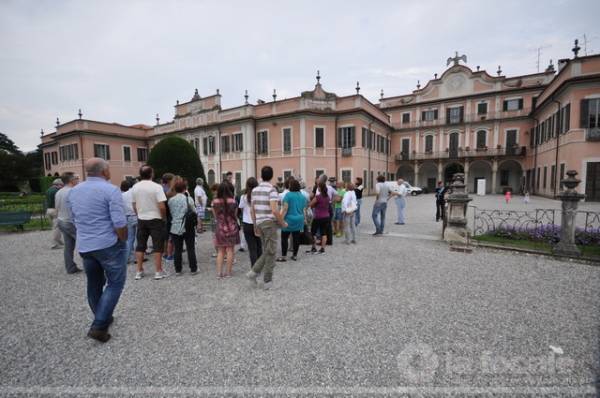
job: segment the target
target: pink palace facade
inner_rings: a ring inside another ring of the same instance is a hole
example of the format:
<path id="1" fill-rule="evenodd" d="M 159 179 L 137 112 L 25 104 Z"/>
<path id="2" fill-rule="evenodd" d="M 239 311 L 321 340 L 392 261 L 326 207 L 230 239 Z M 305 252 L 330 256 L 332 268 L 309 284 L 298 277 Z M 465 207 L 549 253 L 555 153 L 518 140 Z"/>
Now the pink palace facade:
<path id="1" fill-rule="evenodd" d="M 262 166 L 271 165 L 278 177 L 299 176 L 309 182 L 322 173 L 346 180 L 362 177 L 369 192 L 373 190 L 375 178 L 382 173 L 388 179 L 403 178 L 412 184 L 432 189 L 439 180 L 448 181 L 454 172 L 465 172 L 468 190 L 475 193 L 478 179 L 484 179 L 487 193 L 501 193 L 508 188 L 517 193 L 524 192 L 552 197 L 558 193 L 566 170 L 575 169 L 582 182 L 578 189 L 590 201 L 600 201 L 600 55 L 579 56 L 576 44 L 573 58 L 559 60 L 556 69 L 551 63 L 543 73 L 505 77 L 500 68 L 492 75 L 478 67 L 474 70 L 462 64 L 467 57 L 448 58 L 448 69 L 411 93 L 389 97 L 382 96 L 376 105 L 361 95 L 358 83 L 353 95 L 341 96 L 325 91 L 318 75 L 315 87 L 294 98 L 278 99 L 274 91 L 272 101 L 253 104 L 246 102 L 234 108 L 222 109 L 220 92 L 203 98 L 196 92 L 189 102 L 175 104 L 174 120 L 150 126 L 141 125 L 127 126 L 79 118 L 63 124 L 57 123 L 56 131 L 41 137 L 46 174 L 74 171 L 83 175 L 83 163 L 88 157 L 101 156 L 110 162 L 114 184 L 129 176 L 136 176 L 138 168 L 146 161 L 152 146 L 165 137 L 175 134 L 188 140 L 195 148 L 203 164 L 209 184 L 220 181 L 224 173 L 232 171 L 238 190 L 248 176 L 255 176 Z"/>

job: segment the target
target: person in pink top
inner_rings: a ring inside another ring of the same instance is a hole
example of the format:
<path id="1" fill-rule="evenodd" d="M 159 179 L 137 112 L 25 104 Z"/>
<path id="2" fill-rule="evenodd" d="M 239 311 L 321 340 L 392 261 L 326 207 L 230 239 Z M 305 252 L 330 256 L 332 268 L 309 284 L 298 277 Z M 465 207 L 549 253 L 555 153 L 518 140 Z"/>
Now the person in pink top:
<path id="1" fill-rule="evenodd" d="M 331 201 L 326 183 L 324 181 L 320 181 L 318 185 L 316 193 L 311 201 L 309 205 L 313 210 L 313 219 L 311 227 L 311 234 L 316 238 L 319 231 L 321 238 L 321 247 L 318 253 L 314 242 L 310 252 L 321 254 L 325 253 L 325 249 L 327 242 L 327 232 L 330 225 L 330 207 Z"/>
<path id="2" fill-rule="evenodd" d="M 507 190 L 505 193 L 505 200 L 507 204 L 510 202 L 512 195 L 510 190 Z"/>

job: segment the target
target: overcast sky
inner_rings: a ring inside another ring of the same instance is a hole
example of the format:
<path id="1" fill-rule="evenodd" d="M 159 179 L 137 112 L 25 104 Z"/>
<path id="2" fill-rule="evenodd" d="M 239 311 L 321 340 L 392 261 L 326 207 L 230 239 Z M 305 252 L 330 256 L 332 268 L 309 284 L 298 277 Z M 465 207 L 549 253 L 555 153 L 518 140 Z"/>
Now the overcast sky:
<path id="1" fill-rule="evenodd" d="M 588 53 L 600 51 L 600 1 L 492 1 L 488 0 L 470 1 L 190 1 L 0 1 L 0 131 L 12 138 L 22 150 L 33 150 L 39 142 L 40 128 L 52 133 L 57 116 L 62 123 L 77 118 L 77 109 L 82 108 L 84 118 L 126 124 L 145 123 L 153 126 L 156 112 L 164 122 L 172 119 L 175 100 L 188 101 L 197 87 L 202 97 L 221 89 L 223 108 L 241 105 L 246 88 L 253 103 L 259 98 L 269 100 L 275 87 L 279 98 L 291 97 L 314 87 L 316 70 L 321 70 L 323 88 L 339 95 L 353 94 L 357 79 L 365 96 L 376 103 L 383 87 L 386 96 L 405 94 L 415 89 L 417 79 L 423 84 L 446 69 L 446 60 L 456 50 L 468 57 L 468 65 L 474 69 L 478 64 L 493 75 L 499 64 L 507 76 L 536 72 L 537 47 L 542 47 L 541 68 L 546 68 L 550 59 L 570 57 L 574 39 L 588 36 Z"/>

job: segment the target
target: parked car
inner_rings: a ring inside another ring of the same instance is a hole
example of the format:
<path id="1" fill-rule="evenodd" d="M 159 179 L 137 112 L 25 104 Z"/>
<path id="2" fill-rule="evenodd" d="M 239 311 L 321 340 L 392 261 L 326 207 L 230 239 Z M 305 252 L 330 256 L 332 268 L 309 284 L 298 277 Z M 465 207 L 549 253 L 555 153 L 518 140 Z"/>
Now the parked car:
<path id="1" fill-rule="evenodd" d="M 403 185 L 407 188 L 407 192 L 412 196 L 414 196 L 419 195 L 423 193 L 423 189 L 419 187 L 416 187 L 411 185 L 406 181 L 404 181 Z M 389 188 L 392 192 L 393 191 L 397 190 L 398 185 L 396 181 L 387 181 L 386 184 Z"/>

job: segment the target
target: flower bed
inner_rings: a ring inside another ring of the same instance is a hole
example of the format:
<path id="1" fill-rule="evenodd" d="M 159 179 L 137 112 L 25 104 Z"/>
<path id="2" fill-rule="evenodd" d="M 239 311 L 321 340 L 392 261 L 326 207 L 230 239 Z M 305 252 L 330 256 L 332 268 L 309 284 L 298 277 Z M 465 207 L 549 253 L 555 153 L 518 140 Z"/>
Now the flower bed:
<path id="1" fill-rule="evenodd" d="M 527 240 L 537 242 L 543 242 L 551 244 L 555 244 L 560 241 L 561 226 L 553 224 L 545 224 L 538 226 L 515 227 L 508 225 L 502 225 L 495 229 L 486 233 L 485 235 L 495 236 L 513 240 Z M 600 228 L 588 228 L 587 230 L 577 227 L 575 233 L 575 243 L 578 245 L 600 245 Z"/>

